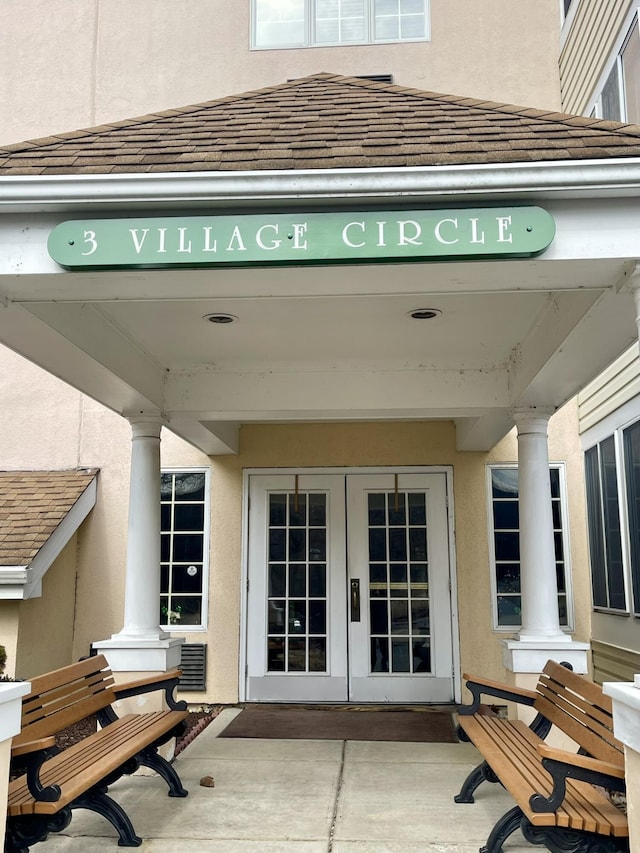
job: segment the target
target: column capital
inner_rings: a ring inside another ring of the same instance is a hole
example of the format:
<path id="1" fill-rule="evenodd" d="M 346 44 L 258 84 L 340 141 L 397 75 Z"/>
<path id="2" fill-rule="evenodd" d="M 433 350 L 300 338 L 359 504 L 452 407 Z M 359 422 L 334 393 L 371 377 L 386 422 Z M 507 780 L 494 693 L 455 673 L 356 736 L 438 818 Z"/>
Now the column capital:
<path id="1" fill-rule="evenodd" d="M 166 426 L 167 420 L 159 413 L 151 412 L 149 413 L 138 413 L 134 415 L 125 415 L 131 427 L 133 439 L 146 437 L 155 438 L 160 438 L 162 426 Z"/>
<path id="2" fill-rule="evenodd" d="M 528 433 L 537 433 L 546 435 L 548 430 L 548 423 L 550 418 L 556 410 L 554 406 L 516 406 L 511 411 L 511 415 L 516 425 L 519 434 Z"/>

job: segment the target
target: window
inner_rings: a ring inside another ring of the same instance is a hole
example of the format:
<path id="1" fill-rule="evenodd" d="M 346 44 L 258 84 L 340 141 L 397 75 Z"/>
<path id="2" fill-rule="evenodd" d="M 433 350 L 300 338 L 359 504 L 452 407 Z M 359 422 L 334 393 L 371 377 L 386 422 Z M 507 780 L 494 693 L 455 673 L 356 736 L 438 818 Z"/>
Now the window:
<path id="1" fill-rule="evenodd" d="M 633 600 L 632 608 L 634 615 L 640 615 L 640 420 L 616 431 L 585 451 L 585 470 L 591 571 L 594 608 L 628 614 L 630 607 L 629 598 Z"/>
<path id="2" fill-rule="evenodd" d="M 512 630 L 521 626 L 521 612 L 518 471 L 517 466 L 489 466 L 490 516 L 490 554 L 493 570 L 492 574 L 494 621 L 494 628 Z M 554 464 L 550 469 L 551 492 L 558 590 L 558 605 L 560 625 L 569 627 L 569 611 L 567 582 L 569 575 L 567 562 L 569 551 L 564 522 L 565 511 L 564 466 Z"/>
<path id="3" fill-rule="evenodd" d="M 600 608 L 626 610 L 626 601 L 623 574 L 622 545 L 617 479 L 616 455 L 614 438 L 613 435 L 585 452 L 585 468 L 590 556 L 592 575 L 592 593 L 594 606 Z"/>
<path id="4" fill-rule="evenodd" d="M 286 48 L 383 42 L 410 40 L 425 40 L 429 38 L 428 0 L 253 0 L 253 30 L 252 43 L 255 48 Z"/>
<path id="5" fill-rule="evenodd" d="M 176 625 L 186 630 L 205 627 L 208 555 L 208 472 L 203 470 L 165 471 L 161 473 L 161 584 L 160 623 L 171 630 L 176 630 Z"/>
<path id="6" fill-rule="evenodd" d="M 606 71 L 606 76 L 592 107 L 591 114 L 599 118 L 632 123 L 640 123 L 640 37 L 637 14 L 633 18 L 631 24 L 624 32 L 624 38 L 615 51 L 611 62 Z"/>
<path id="7" fill-rule="evenodd" d="M 576 10 L 580 0 L 559 0 L 559 8 L 560 20 L 563 30 L 568 30 L 574 17 L 575 17 Z M 563 34 L 561 34 L 561 46 L 563 41 Z"/>

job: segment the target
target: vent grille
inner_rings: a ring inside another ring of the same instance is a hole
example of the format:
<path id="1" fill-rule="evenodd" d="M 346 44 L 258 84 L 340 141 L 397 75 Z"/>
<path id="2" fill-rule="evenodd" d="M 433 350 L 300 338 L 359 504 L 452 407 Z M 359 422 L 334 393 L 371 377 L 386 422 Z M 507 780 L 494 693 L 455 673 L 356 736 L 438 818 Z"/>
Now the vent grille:
<path id="1" fill-rule="evenodd" d="M 181 677 L 178 683 L 178 689 L 185 691 L 204 691 L 206 688 L 206 652 L 207 646 L 204 644 L 183 644 L 181 648 L 181 658 L 180 667 L 182 671 Z"/>
<path id="2" fill-rule="evenodd" d="M 370 75 L 355 75 L 357 78 L 377 82 L 392 84 L 393 82 L 393 74 L 372 74 Z"/>

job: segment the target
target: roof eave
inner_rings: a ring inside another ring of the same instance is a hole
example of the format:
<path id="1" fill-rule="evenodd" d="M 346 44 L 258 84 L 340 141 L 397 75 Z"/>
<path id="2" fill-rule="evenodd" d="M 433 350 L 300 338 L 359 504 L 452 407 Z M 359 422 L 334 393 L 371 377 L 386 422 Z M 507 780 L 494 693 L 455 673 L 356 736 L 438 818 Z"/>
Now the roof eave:
<path id="1" fill-rule="evenodd" d="M 0 211 L 25 212 L 67 210 L 73 208 L 92 209 L 195 206 L 222 204 L 235 206 L 286 204 L 333 204 L 407 199 L 428 202 L 446 196 L 451 198 L 469 196 L 504 198 L 518 196 L 559 197 L 636 195 L 640 190 L 640 158 L 522 163 L 458 165 L 390 168 L 300 170 L 140 173 L 6 176 L 0 177 Z"/>

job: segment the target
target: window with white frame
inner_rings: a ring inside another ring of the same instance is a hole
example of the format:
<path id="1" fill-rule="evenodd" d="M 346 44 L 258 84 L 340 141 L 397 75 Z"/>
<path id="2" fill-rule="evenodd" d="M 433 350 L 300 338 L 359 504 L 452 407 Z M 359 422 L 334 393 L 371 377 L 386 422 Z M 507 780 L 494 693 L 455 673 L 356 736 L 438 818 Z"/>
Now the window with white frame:
<path id="1" fill-rule="evenodd" d="M 269 49 L 386 42 L 427 40 L 429 36 L 429 0 L 252 0 L 252 44 L 254 48 Z"/>
<path id="2" fill-rule="evenodd" d="M 174 631 L 177 626 L 188 630 L 205 627 L 209 540 L 208 508 L 209 504 L 208 470 L 166 471 L 161 472 L 161 581 L 160 624 Z"/>
<path id="3" fill-rule="evenodd" d="M 605 73 L 597 95 L 589 112 L 593 116 L 604 119 L 632 123 L 640 123 L 640 33 L 638 21 L 638 13 L 636 9 L 629 24 L 624 28 L 622 40 L 618 42 L 610 61 L 605 68 Z"/>
<path id="4" fill-rule="evenodd" d="M 520 528 L 519 505 L 519 471 L 516 465 L 505 466 L 493 465 L 488 468 L 489 499 L 491 510 L 489 516 L 490 540 L 490 556 L 492 568 L 494 627 L 499 630 L 512 630 L 521 626 L 520 549 L 519 538 Z M 565 467 L 560 464 L 552 464 L 550 468 L 550 479 L 558 593 L 558 606 L 560 625 L 569 628 L 569 551 L 568 534 L 564 520 L 566 512 Z"/>
<path id="5" fill-rule="evenodd" d="M 630 611 L 640 616 L 640 420 L 618 429 L 585 451 L 585 472 L 593 603 L 594 608 L 627 615 Z"/>

